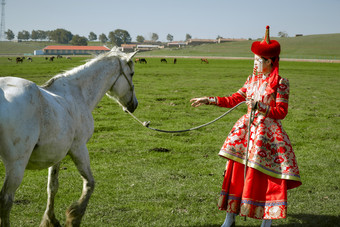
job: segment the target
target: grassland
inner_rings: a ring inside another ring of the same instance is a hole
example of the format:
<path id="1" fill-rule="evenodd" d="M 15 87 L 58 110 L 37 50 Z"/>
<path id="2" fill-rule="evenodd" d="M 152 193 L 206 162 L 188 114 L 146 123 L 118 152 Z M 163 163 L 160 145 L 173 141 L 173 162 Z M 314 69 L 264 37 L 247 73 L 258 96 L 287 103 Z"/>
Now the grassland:
<path id="1" fill-rule="evenodd" d="M 340 34 L 330 34 L 326 35 L 314 35 L 298 37 L 280 38 L 273 38 L 280 42 L 282 51 L 280 57 L 283 58 L 312 59 L 332 59 L 330 60 L 340 59 Z M 142 53 L 143 55 L 156 56 L 164 56 L 168 55 L 173 56 L 203 56 L 210 57 L 208 56 L 233 57 L 251 57 L 253 56 L 250 49 L 253 40 L 247 40 L 249 41 L 229 42 L 218 44 L 208 44 L 196 46 L 190 46 L 183 48 L 173 49 L 166 48 L 161 50 Z"/>
<path id="2" fill-rule="evenodd" d="M 226 214 L 218 210 L 216 205 L 221 186 L 225 160 L 217 156 L 218 152 L 231 128 L 238 118 L 247 110 L 242 106 L 218 122 L 201 130 L 180 134 L 164 134 L 151 131 L 139 125 L 115 103 L 104 97 L 93 113 L 95 120 L 95 132 L 88 144 L 91 160 L 91 164 L 97 184 L 81 226 L 206 226 L 215 227 L 220 226 Z M 339 226 L 340 216 L 340 154 L 339 137 L 340 113 L 340 64 L 296 62 L 281 62 L 279 74 L 290 79 L 291 92 L 289 113 L 283 123 L 284 127 L 291 139 L 300 169 L 303 185 L 290 191 L 288 197 L 288 219 L 275 221 L 272 226 Z M 149 58 L 147 64 L 136 64 L 134 82 L 139 105 L 135 113 L 141 119 L 151 121 L 151 127 L 166 129 L 180 129 L 189 128 L 207 122 L 224 113 L 226 109 L 210 106 L 192 108 L 189 103 L 190 98 L 206 95 L 224 96 L 235 92 L 244 82 L 247 76 L 252 70 L 252 60 L 210 60 L 210 64 L 202 64 L 196 59 L 179 59 L 178 64 L 161 64 L 158 58 Z M 12 212 L 12 226 L 38 226 L 46 204 L 45 186 L 47 181 L 47 170 L 40 171 L 26 171 L 24 180 L 17 192 Z M 25 78 L 41 84 L 53 75 L 83 63 L 84 58 L 74 58 L 70 61 L 63 59 L 53 62 L 46 61 L 42 58 L 34 58 L 32 63 L 26 62 L 19 64 L 8 62 L 6 58 L 0 58 L 0 76 L 16 76 Z M 60 187 L 56 200 L 56 214 L 63 224 L 65 209 L 81 195 L 82 182 L 71 160 L 67 157 L 62 163 L 62 169 L 60 173 Z M 237 218 L 238 226 L 260 226 L 259 220 Z M 4 179 L 4 167 L 0 163 L 0 179 Z"/>
<path id="3" fill-rule="evenodd" d="M 340 33 L 335 34 L 311 35 L 298 37 L 278 38 L 273 38 L 280 42 L 282 51 L 281 58 L 313 59 L 319 59 L 340 60 Z M 183 48 L 165 48 L 161 50 L 141 53 L 142 55 L 153 56 L 204 56 L 209 57 L 213 56 L 228 57 L 252 57 L 252 53 L 250 51 L 250 47 L 253 41 L 252 39 L 247 41 L 235 42 L 230 42 L 218 44 L 210 44 L 195 46 L 190 46 Z M 55 43 L 45 42 L 22 42 L 18 43 L 8 42 L 0 42 L 0 54 L 16 54 L 33 53 L 34 50 L 42 49 L 48 45 L 56 45 Z M 100 42 L 92 42 L 88 45 L 102 45 Z"/>

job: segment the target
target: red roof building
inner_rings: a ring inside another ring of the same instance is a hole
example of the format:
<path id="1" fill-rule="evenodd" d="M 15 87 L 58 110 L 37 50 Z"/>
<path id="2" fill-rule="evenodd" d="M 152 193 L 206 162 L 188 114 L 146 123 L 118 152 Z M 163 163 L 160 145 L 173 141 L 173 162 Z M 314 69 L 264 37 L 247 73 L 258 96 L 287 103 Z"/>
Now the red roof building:
<path id="1" fill-rule="evenodd" d="M 110 50 L 108 47 L 104 46 L 48 46 L 44 48 L 43 51 L 45 55 L 86 55 L 93 54 L 97 55 L 102 53 L 110 51 Z"/>
<path id="2" fill-rule="evenodd" d="M 135 51 L 135 50 L 137 46 L 137 44 L 121 44 L 121 51 L 126 52 L 131 52 Z"/>

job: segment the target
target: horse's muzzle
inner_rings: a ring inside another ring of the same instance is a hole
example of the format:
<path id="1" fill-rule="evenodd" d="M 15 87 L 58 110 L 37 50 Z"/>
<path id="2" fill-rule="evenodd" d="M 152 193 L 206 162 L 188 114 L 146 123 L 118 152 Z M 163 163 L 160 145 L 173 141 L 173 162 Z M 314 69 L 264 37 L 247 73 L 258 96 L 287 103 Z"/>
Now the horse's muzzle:
<path id="1" fill-rule="evenodd" d="M 136 97 L 134 97 L 132 101 L 128 104 L 127 109 L 129 112 L 133 113 L 137 107 L 138 105 L 138 101 Z"/>

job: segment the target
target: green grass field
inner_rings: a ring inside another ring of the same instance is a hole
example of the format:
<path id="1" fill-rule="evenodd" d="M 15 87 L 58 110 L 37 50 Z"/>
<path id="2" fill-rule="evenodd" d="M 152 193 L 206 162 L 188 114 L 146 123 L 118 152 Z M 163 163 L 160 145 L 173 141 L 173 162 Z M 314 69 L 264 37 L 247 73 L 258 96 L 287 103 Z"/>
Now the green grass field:
<path id="1" fill-rule="evenodd" d="M 220 192 L 225 161 L 217 155 L 220 148 L 233 125 L 247 110 L 243 105 L 224 118 L 212 125 L 199 130 L 180 134 L 164 134 L 142 127 L 111 100 L 104 97 L 93 113 L 95 120 L 95 132 L 88 145 L 93 173 L 96 180 L 96 187 L 81 226 L 204 226 L 216 227 L 222 225 L 226 213 L 217 209 L 217 201 Z M 290 80 L 291 89 L 289 113 L 283 123 L 284 127 L 291 139 L 300 169 L 303 185 L 288 192 L 288 219 L 275 221 L 272 226 L 340 226 L 340 148 L 339 144 L 340 106 L 340 64 L 288 62 L 280 62 L 280 74 Z M 147 64 L 135 64 L 134 83 L 139 105 L 135 113 L 140 119 L 151 121 L 150 127 L 173 130 L 190 128 L 208 122 L 228 110 L 214 106 L 191 107 L 189 101 L 192 97 L 208 96 L 225 96 L 238 90 L 252 71 L 253 62 L 249 60 L 210 60 L 210 64 L 200 64 L 199 59 L 179 59 L 177 64 L 161 64 L 158 58 L 149 58 Z M 44 211 L 47 198 L 46 194 L 47 170 L 40 171 L 26 171 L 24 179 L 17 192 L 11 215 L 12 226 L 38 226 Z M 32 63 L 26 62 L 19 64 L 8 62 L 6 58 L 0 58 L 0 76 L 18 76 L 42 84 L 55 74 L 83 63 L 85 58 L 75 58 L 71 60 L 58 59 L 53 62 L 46 61 L 42 58 L 34 58 Z M 60 174 L 60 186 L 56 201 L 56 214 L 60 221 L 64 224 L 66 208 L 80 196 L 82 187 L 80 176 L 71 160 L 67 158 L 62 162 Z M 237 226 L 259 226 L 261 221 L 237 217 Z M 0 179 L 4 180 L 4 165 L 0 163 Z"/>
<path id="2" fill-rule="evenodd" d="M 281 58 L 314 59 L 321 59 L 340 60 L 340 33 L 337 34 L 317 35 L 312 35 L 299 37 L 279 38 L 273 37 L 272 39 L 278 40 L 280 42 L 282 51 L 280 55 Z M 233 57 L 254 57 L 250 50 L 251 45 L 254 40 L 246 40 L 248 41 L 233 42 L 229 42 L 218 44 L 207 44 L 196 46 L 190 46 L 178 49 L 172 48 L 171 49 L 167 48 L 155 51 L 140 53 L 144 55 L 157 56 L 203 56 L 210 57 L 208 56 Z"/>
<path id="3" fill-rule="evenodd" d="M 280 41 L 282 51 L 280 56 L 281 58 L 314 59 L 340 60 L 340 33 L 333 34 L 313 35 L 298 37 L 279 38 L 275 37 L 271 38 Z M 230 42 L 218 44 L 208 44 L 196 46 L 190 46 L 178 49 L 176 48 L 165 48 L 157 51 L 141 52 L 142 55 L 155 56 L 204 56 L 209 57 L 209 56 L 232 57 L 252 57 L 253 55 L 250 51 L 250 47 L 253 41 L 254 40 L 246 40 L 248 41 L 234 42 Z M 11 42 L 0 42 L 0 54 L 4 55 L 8 54 L 13 55 L 17 54 L 21 55 L 30 53 L 33 54 L 34 50 L 40 50 L 49 45 L 61 45 L 50 42 L 33 42 L 21 42 L 17 43 Z M 89 45 L 104 45 L 99 42 L 90 42 Z M 112 45 L 107 44 L 109 48 Z"/>

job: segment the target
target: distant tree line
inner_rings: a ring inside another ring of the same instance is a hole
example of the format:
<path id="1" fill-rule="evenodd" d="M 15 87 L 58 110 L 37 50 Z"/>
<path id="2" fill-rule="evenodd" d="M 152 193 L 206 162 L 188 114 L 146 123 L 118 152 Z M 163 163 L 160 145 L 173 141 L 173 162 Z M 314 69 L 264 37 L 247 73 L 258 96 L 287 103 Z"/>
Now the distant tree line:
<path id="1" fill-rule="evenodd" d="M 113 31 L 109 32 L 108 37 L 103 33 L 98 36 L 94 32 L 90 32 L 87 38 L 83 36 L 74 35 L 69 31 L 60 28 L 55 30 L 50 31 L 36 30 L 32 30 L 31 33 L 25 30 L 18 32 L 17 39 L 26 41 L 30 40 L 39 41 L 45 41 L 43 40 L 53 41 L 60 44 L 70 44 L 74 45 L 87 46 L 89 41 L 94 41 L 99 40 L 102 44 L 110 43 L 113 45 L 120 46 L 127 43 L 131 43 L 132 39 L 128 31 L 121 29 L 117 29 Z M 5 33 L 7 40 L 13 40 L 16 36 L 12 30 L 8 29 Z M 146 40 L 141 34 L 136 37 L 136 42 L 142 43 Z M 159 38 L 158 34 L 152 32 L 151 39 L 152 41 L 156 42 Z M 174 37 L 169 33 L 166 38 L 169 42 L 173 41 Z M 186 40 L 191 39 L 191 35 L 186 34 Z"/>
<path id="2" fill-rule="evenodd" d="M 32 30 L 31 33 L 25 30 L 18 32 L 17 39 L 26 41 L 30 40 L 39 41 L 47 40 L 49 41 L 53 41 L 60 44 L 68 44 L 84 46 L 88 45 L 88 41 L 94 41 L 98 40 L 104 44 L 109 43 L 113 45 L 120 46 L 127 43 L 131 43 L 132 39 L 128 31 L 121 29 L 117 29 L 113 31 L 109 32 L 108 37 L 103 33 L 98 36 L 94 32 L 90 32 L 87 38 L 83 36 L 73 35 L 71 32 L 64 29 L 58 29 L 50 31 L 36 30 Z M 7 40 L 12 40 L 16 37 L 12 30 L 8 29 L 5 33 Z M 151 33 L 151 40 L 156 43 L 159 38 L 158 33 Z M 141 34 L 136 37 L 136 42 L 142 43 L 146 40 Z M 278 34 L 279 37 L 288 37 L 287 32 L 281 31 Z M 169 34 L 166 36 L 167 41 L 172 42 L 174 39 L 173 35 Z M 187 41 L 192 38 L 190 34 L 186 34 L 185 41 Z M 219 35 L 217 38 L 221 38 Z"/>

